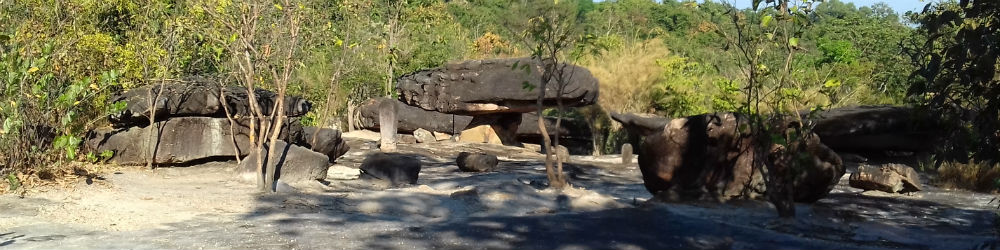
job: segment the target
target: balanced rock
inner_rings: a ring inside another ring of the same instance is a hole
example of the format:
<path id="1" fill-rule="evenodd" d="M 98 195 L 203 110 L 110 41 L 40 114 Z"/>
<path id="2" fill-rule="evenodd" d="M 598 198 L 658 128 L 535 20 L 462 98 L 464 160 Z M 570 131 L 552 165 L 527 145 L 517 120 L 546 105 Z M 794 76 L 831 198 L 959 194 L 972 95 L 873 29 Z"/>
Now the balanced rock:
<path id="1" fill-rule="evenodd" d="M 402 76 L 398 79 L 397 88 L 401 99 L 409 105 L 444 113 L 473 115 L 495 113 L 523 113 L 535 111 L 540 89 L 539 84 L 543 63 L 529 58 L 474 60 L 451 64 L 444 67 L 419 71 Z M 565 69 L 563 73 L 566 83 L 563 93 L 557 93 L 555 80 L 547 84 L 544 99 L 545 105 L 554 106 L 556 99 L 561 99 L 567 107 L 583 106 L 595 103 L 598 95 L 598 82 L 587 69 L 573 65 L 562 64 L 557 66 Z M 526 88 L 524 82 L 533 83 L 537 88 Z"/>
<path id="2" fill-rule="evenodd" d="M 466 172 L 488 172 L 493 170 L 497 166 L 499 161 L 497 157 L 493 155 L 478 153 L 460 152 L 456 159 L 456 163 L 459 169 Z"/>
<path id="3" fill-rule="evenodd" d="M 397 153 L 373 153 L 365 158 L 360 168 L 362 172 L 362 178 L 372 178 L 391 185 L 392 186 L 399 186 L 407 184 L 416 184 L 418 179 L 419 173 L 421 169 L 421 164 L 419 160 L 411 156 Z"/>
<path id="4" fill-rule="evenodd" d="M 291 183 L 320 180 L 326 177 L 329 164 L 329 158 L 322 154 L 300 146 L 292 145 L 280 140 L 275 143 L 277 153 L 273 154 L 268 154 L 269 145 L 265 144 L 263 149 L 259 152 L 253 152 L 243 159 L 239 166 L 243 176 L 250 180 L 256 180 L 257 168 L 258 164 L 257 157 L 259 153 L 271 169 L 275 167 L 275 180 L 281 180 L 286 183 Z"/>
<path id="5" fill-rule="evenodd" d="M 645 186 L 651 193 L 667 199 L 680 200 L 710 199 L 719 200 L 758 198 L 767 191 L 762 171 L 765 161 L 775 160 L 765 165 L 780 166 L 787 162 L 770 155 L 775 149 L 762 149 L 754 144 L 756 137 L 743 129 L 748 121 L 741 116 L 730 113 L 716 113 L 673 119 L 658 133 L 647 135 L 641 146 L 638 159 Z M 815 139 L 805 141 L 809 163 L 800 167 L 807 168 L 791 182 L 795 201 L 812 202 L 828 194 L 845 170 L 838 156 Z"/>
<path id="6" fill-rule="evenodd" d="M 159 121 L 174 117 L 183 117 L 192 116 L 222 118 L 226 117 L 226 109 L 228 108 L 230 115 L 237 117 L 248 117 L 251 113 L 250 99 L 245 88 L 234 86 L 221 88 L 217 85 L 203 80 L 190 83 L 170 83 L 162 85 L 162 93 L 160 84 L 152 84 L 133 89 L 112 98 L 111 103 L 122 102 L 126 104 L 125 109 L 119 113 L 110 115 L 109 120 L 117 127 L 124 127 L 138 125 L 147 125 L 151 102 L 155 118 Z M 311 104 L 304 99 L 296 97 L 286 96 L 284 101 L 285 107 L 285 115 L 291 117 L 302 116 L 311 109 Z M 256 95 L 258 106 L 265 115 L 270 114 L 277 96 L 274 92 L 258 89 Z M 225 101 L 219 95 L 225 94 Z M 151 101 L 158 94 L 159 98 Z"/>
<path id="7" fill-rule="evenodd" d="M 849 178 L 849 186 L 867 190 L 876 190 L 891 193 L 908 193 L 922 190 L 922 185 L 919 176 L 915 170 L 908 166 L 900 164 L 886 164 L 878 166 L 866 165 L 859 166 L 857 172 L 851 174 Z"/>

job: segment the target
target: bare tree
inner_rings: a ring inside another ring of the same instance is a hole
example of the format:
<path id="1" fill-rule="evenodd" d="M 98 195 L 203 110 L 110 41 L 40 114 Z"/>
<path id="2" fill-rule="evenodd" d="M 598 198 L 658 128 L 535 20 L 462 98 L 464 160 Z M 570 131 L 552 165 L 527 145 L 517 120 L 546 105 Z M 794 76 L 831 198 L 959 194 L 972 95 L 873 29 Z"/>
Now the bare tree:
<path id="1" fill-rule="evenodd" d="M 256 153 L 257 173 L 257 184 L 260 191 L 274 192 L 275 169 L 270 167 L 268 161 L 278 159 L 279 153 L 276 144 L 285 121 L 285 97 L 287 88 L 295 66 L 296 54 L 298 50 L 301 15 L 295 6 L 288 0 L 275 4 L 265 1 L 250 0 L 234 3 L 235 13 L 229 17 L 203 5 L 204 10 L 236 34 L 236 38 L 232 46 L 233 60 L 237 67 L 238 80 L 247 92 L 250 111 L 250 138 L 253 152 L 262 152 L 267 145 L 267 155 Z M 269 114 L 265 114 L 256 92 L 258 84 L 270 83 L 277 92 Z M 278 16 L 272 23 L 258 23 L 269 16 Z M 270 74 L 258 74 L 264 72 Z"/>

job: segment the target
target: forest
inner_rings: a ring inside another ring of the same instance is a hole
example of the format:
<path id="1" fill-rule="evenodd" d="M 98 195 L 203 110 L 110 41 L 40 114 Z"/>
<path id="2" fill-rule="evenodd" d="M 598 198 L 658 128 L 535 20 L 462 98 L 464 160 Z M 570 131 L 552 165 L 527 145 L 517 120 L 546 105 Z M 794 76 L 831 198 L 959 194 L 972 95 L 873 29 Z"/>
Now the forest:
<path id="1" fill-rule="evenodd" d="M 125 108 L 123 103 L 110 102 L 111 96 L 150 84 L 185 81 L 197 77 L 210 78 L 231 86 L 253 81 L 263 89 L 281 88 L 314 104 L 302 124 L 351 130 L 348 120 L 363 101 L 373 97 L 394 97 L 395 80 L 408 73 L 462 60 L 538 56 L 538 39 L 561 39 L 565 48 L 553 57 L 587 68 L 599 81 L 601 90 L 598 105 L 561 112 L 568 117 L 585 120 L 596 131 L 594 154 L 615 153 L 627 139 L 620 125 L 610 121 L 609 112 L 634 112 L 679 117 L 722 111 L 765 113 L 869 105 L 904 105 L 924 108 L 948 120 L 949 140 L 938 145 L 937 166 L 951 163 L 976 165 L 975 175 L 989 175 L 979 187 L 1000 181 L 992 165 L 1000 155 L 1000 133 L 997 58 L 997 4 L 991 1 L 930 2 L 921 12 L 898 13 L 883 3 L 860 7 L 837 0 L 805 2 L 788 7 L 785 1 L 754 1 L 752 8 L 739 9 L 723 2 L 625 0 L 611 1 L 407 0 L 201 1 L 173 0 L 21 0 L 0 2 L 0 68 L 4 75 L 0 91 L 0 172 L 12 190 L 20 177 L 40 174 L 49 169 L 110 157 L 110 152 L 80 152 L 85 132 L 108 125 L 104 118 Z M 561 37 L 539 37 L 530 27 L 540 9 L 559 13 L 549 20 L 567 28 Z M 749 107 L 747 99 L 770 105 Z M 770 3 L 787 9 L 762 8 Z"/>

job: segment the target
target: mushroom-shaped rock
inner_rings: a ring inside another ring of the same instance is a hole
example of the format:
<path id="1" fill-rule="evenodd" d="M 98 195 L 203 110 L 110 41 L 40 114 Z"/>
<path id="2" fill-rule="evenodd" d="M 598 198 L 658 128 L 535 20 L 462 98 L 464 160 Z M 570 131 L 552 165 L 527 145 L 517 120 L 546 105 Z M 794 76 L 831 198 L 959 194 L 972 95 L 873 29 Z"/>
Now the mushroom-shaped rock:
<path id="1" fill-rule="evenodd" d="M 444 67 L 418 71 L 402 76 L 398 80 L 397 87 L 401 100 L 410 105 L 419 107 L 426 110 L 434 110 L 444 113 L 473 115 L 499 113 L 523 113 L 535 111 L 538 97 L 543 64 L 539 61 L 528 58 L 474 60 L 451 64 Z M 547 84 L 543 102 L 547 106 L 556 106 L 556 99 L 561 99 L 566 107 L 584 106 L 595 103 L 598 96 L 598 82 L 588 70 L 582 67 L 563 63 L 557 66 L 563 69 L 564 88 L 562 93 L 558 93 L 555 79 Z M 525 83 L 535 86 L 529 88 Z"/>

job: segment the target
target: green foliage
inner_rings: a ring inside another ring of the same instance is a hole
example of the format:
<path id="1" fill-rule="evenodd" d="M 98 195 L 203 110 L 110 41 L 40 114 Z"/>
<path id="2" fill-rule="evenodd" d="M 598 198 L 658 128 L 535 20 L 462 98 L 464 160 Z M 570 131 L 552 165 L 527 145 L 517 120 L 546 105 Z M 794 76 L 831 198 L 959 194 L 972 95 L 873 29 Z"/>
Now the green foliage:
<path id="1" fill-rule="evenodd" d="M 972 1 L 934 3 L 929 5 L 923 13 L 910 15 L 910 19 L 921 25 L 907 51 L 917 69 L 911 76 L 914 81 L 908 93 L 946 120 L 951 121 L 943 150 L 950 159 L 968 163 L 970 158 L 991 162 L 1000 161 L 1000 79 L 997 74 L 1000 61 L 1000 16 L 1000 5 L 995 1 L 976 0 Z"/>

